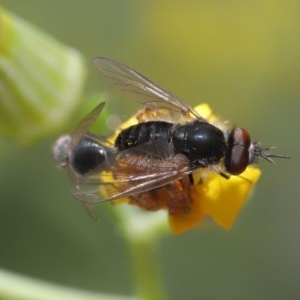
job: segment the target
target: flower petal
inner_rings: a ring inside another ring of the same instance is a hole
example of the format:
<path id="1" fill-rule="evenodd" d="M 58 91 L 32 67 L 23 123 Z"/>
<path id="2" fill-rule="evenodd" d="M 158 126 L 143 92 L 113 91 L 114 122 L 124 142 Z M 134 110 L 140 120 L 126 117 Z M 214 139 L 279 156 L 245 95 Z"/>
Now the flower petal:
<path id="1" fill-rule="evenodd" d="M 228 180 L 217 174 L 211 174 L 210 178 L 204 181 L 202 185 L 198 187 L 200 188 L 206 196 L 202 198 L 202 205 L 206 215 L 211 217 L 216 223 L 225 229 L 230 229 L 237 217 L 240 210 L 246 202 L 255 184 L 259 178 L 261 173 L 259 169 L 250 166 L 240 176 L 231 176 Z"/>
<path id="2" fill-rule="evenodd" d="M 173 215 L 169 215 L 169 222 L 171 229 L 174 234 L 181 234 L 195 227 L 206 217 L 213 218 L 214 222 L 223 228 L 228 230 L 231 228 L 239 213 L 241 208 L 245 205 L 249 195 L 253 188 L 261 173 L 259 169 L 251 167 L 248 167 L 244 173 L 239 176 L 233 176 L 229 179 L 224 178 L 218 174 L 211 173 L 200 183 L 192 187 L 190 192 L 192 201 L 189 212 L 182 212 L 181 214 Z"/>

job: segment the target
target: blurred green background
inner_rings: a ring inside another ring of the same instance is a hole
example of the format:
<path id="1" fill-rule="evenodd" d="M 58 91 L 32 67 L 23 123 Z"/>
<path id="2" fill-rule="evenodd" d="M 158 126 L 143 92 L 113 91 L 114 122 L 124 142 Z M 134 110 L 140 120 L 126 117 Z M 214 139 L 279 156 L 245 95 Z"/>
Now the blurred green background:
<path id="1" fill-rule="evenodd" d="M 86 94 L 104 91 L 113 95 L 108 103 L 116 112 L 121 110 L 126 118 L 136 110 L 126 101 L 126 113 L 120 103 L 124 98 L 110 90 L 105 82 L 92 68 L 91 59 L 96 56 L 107 56 L 126 63 L 172 91 L 193 105 L 207 101 L 218 115 L 250 130 L 252 137 L 268 145 L 276 145 L 279 153 L 292 155 L 292 160 L 280 160 L 274 165 L 261 161 L 262 177 L 251 200 L 230 232 L 219 230 L 195 230 L 181 236 L 166 236 L 159 245 L 159 263 L 162 267 L 165 284 L 171 299 L 299 299 L 300 295 L 300 218 L 299 175 L 300 55 L 300 2 L 295 0 L 227 1 L 108 1 L 87 0 L 76 1 L 2 0 L 2 6 L 35 24 L 61 41 L 78 49 L 84 54 L 89 65 Z M 134 290 L 129 252 L 104 209 L 97 224 L 91 221 L 79 203 L 71 197 L 69 179 L 54 167 L 51 156 L 52 138 L 25 149 L 13 141 L 2 139 L 0 153 L 0 267 L 62 284 L 98 291 L 130 294 Z"/>

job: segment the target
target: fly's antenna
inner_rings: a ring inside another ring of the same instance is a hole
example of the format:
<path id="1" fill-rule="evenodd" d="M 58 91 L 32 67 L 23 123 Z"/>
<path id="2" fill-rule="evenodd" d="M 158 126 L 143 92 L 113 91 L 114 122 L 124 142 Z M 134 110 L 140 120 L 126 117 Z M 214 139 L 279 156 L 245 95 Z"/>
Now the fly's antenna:
<path id="1" fill-rule="evenodd" d="M 272 163 L 274 163 L 275 162 L 273 158 L 281 158 L 290 159 L 291 157 L 287 155 L 277 154 L 271 153 L 268 151 L 273 150 L 277 148 L 275 146 L 271 146 L 269 147 L 263 148 L 261 152 L 261 157 L 262 157 L 268 161 Z"/>
<path id="2" fill-rule="evenodd" d="M 260 143 L 255 142 L 257 143 L 252 143 L 249 150 L 250 156 L 250 163 L 254 163 L 258 160 L 257 159 L 261 157 L 271 163 L 275 163 L 274 157 L 275 158 L 279 158 L 290 159 L 291 157 L 287 155 L 277 154 L 276 154 L 269 152 L 277 148 L 274 146 L 267 147 L 263 148 Z"/>

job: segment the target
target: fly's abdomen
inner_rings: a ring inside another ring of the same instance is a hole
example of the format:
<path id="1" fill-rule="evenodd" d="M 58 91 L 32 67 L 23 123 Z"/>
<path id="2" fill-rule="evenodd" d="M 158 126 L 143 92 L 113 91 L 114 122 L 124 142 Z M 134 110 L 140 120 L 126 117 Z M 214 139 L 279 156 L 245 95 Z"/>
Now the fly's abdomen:
<path id="1" fill-rule="evenodd" d="M 83 137 L 80 141 L 74 148 L 70 157 L 70 164 L 72 167 L 78 174 L 83 175 L 87 173 L 96 169 L 98 170 L 103 170 L 109 166 L 109 160 L 112 154 L 110 149 L 104 146 L 92 138 L 88 137 Z"/>
<path id="2" fill-rule="evenodd" d="M 115 146 L 120 150 L 127 149 L 139 145 L 147 143 L 154 140 L 160 140 L 169 141 L 170 137 L 170 133 L 172 128 L 174 124 L 168 122 L 160 121 L 148 121 L 150 122 L 141 123 L 127 128 L 122 131 L 117 137 L 115 141 Z"/>

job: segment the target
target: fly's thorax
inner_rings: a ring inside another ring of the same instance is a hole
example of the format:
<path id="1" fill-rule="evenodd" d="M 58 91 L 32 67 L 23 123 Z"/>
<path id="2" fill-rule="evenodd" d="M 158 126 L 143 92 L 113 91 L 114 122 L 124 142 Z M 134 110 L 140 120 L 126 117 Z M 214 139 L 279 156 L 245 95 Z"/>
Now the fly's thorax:
<path id="1" fill-rule="evenodd" d="M 192 164 L 214 164 L 219 163 L 221 159 L 225 156 L 226 150 L 226 146 L 224 134 L 220 129 L 213 125 L 207 122 L 196 120 L 196 121 L 183 125 L 174 126 L 174 129 L 172 133 L 172 141 L 175 149 L 175 153 L 181 153 L 186 155 L 189 159 Z"/>

